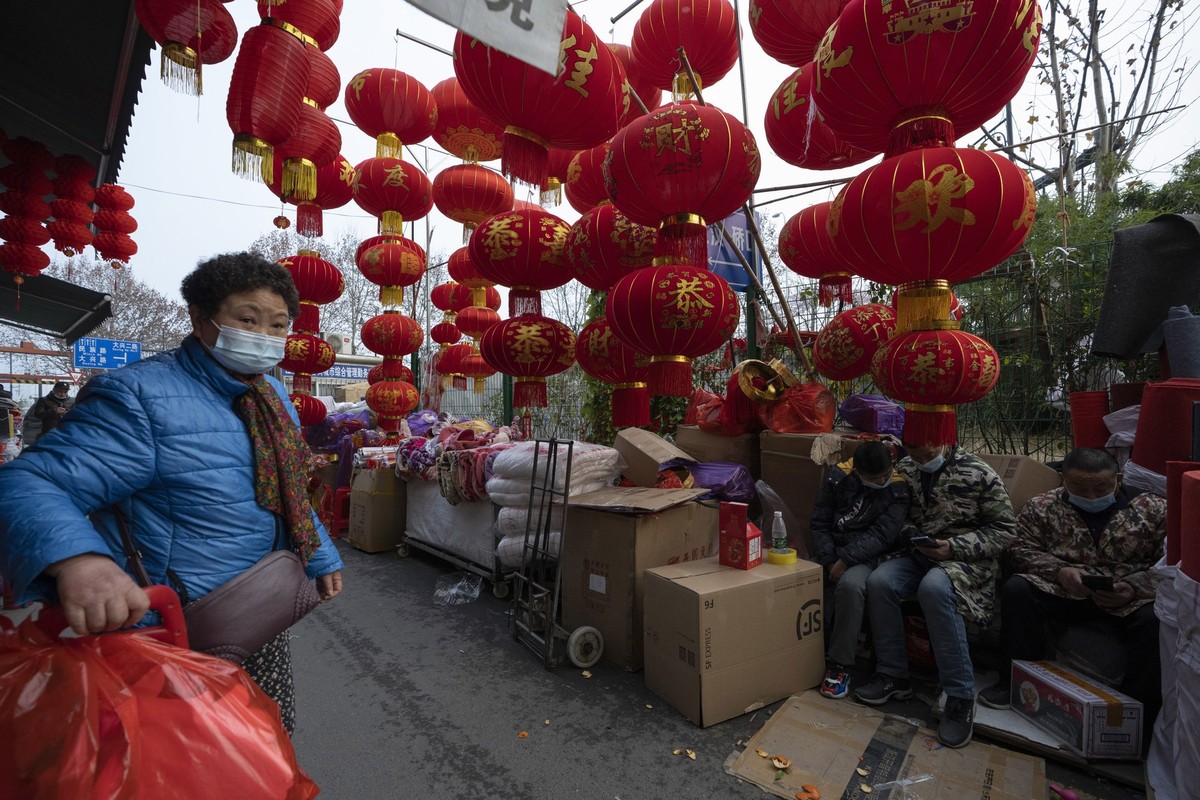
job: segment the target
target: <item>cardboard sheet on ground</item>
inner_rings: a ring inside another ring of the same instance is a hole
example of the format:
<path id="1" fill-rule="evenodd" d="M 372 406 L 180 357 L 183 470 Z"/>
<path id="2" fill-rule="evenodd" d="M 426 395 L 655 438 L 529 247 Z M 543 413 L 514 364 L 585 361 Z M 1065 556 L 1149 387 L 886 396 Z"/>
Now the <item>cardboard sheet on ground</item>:
<path id="1" fill-rule="evenodd" d="M 1046 795 L 1045 760 L 974 741 L 963 749 L 946 749 L 937 742 L 935 733 L 909 720 L 846 701 L 833 702 L 812 691 L 789 698 L 758 733 L 751 738 L 743 752 L 730 756 L 725 770 L 778 796 L 792 798 L 806 784 L 814 785 L 829 800 L 957 800 L 985 796 L 993 800 L 1025 800 Z M 936 779 L 906 787 L 907 795 L 897 789 L 875 791 L 873 785 L 915 777 L 928 772 Z M 790 758 L 793 764 L 778 782 L 771 761 L 756 754 L 758 749 Z M 869 771 L 865 778 L 858 774 L 859 767 Z"/>

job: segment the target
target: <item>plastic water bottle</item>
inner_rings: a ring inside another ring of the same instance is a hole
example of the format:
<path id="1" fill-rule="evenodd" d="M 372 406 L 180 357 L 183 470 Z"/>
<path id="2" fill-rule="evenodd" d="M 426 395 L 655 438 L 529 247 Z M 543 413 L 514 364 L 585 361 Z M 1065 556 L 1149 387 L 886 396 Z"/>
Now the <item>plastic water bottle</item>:
<path id="1" fill-rule="evenodd" d="M 771 527 L 771 533 L 772 549 L 780 553 L 788 551 L 788 535 L 784 521 L 782 517 L 782 512 L 777 510 L 773 513 L 773 517 Z"/>

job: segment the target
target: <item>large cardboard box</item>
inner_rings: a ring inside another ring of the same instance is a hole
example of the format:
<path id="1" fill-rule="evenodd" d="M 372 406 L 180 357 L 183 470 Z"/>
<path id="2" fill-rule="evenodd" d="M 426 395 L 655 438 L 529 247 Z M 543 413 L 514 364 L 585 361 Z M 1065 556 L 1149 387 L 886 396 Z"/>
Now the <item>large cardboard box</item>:
<path id="1" fill-rule="evenodd" d="M 403 535 L 406 516 L 406 482 L 397 476 L 393 468 L 359 469 L 352 479 L 348 539 L 352 546 L 369 553 L 379 552 L 392 549 L 399 544 Z"/>
<path id="2" fill-rule="evenodd" d="M 726 436 L 702 430 L 697 426 L 679 426 L 674 437 L 677 446 L 699 462 L 730 462 L 744 465 L 756 480 L 761 477 L 760 452 L 760 439 L 758 434 L 750 433 L 734 436 Z"/>
<path id="3" fill-rule="evenodd" d="M 801 544 L 805 549 L 802 554 L 809 554 L 813 552 L 810 530 L 810 517 L 824 474 L 824 467 L 815 463 L 810 456 L 812 445 L 818 436 L 811 434 L 783 434 L 767 431 L 760 433 L 760 451 L 762 478 L 783 500 L 796 518 L 798 530 L 788 532 L 797 550 Z"/>
<path id="4" fill-rule="evenodd" d="M 811 690 L 787 700 L 746 744 L 745 749 L 727 764 L 727 771 L 777 797 L 794 798 L 805 784 L 817 787 L 825 798 L 868 800 L 879 797 L 894 800 L 910 796 L 930 800 L 1027 800 L 1047 797 L 1045 760 L 983 743 L 978 738 L 962 749 L 945 748 L 938 743 L 934 731 L 919 727 L 914 721 L 850 702 L 832 702 Z M 776 780 L 777 773 L 770 760 L 758 756 L 756 750 L 789 757 L 793 765 Z M 934 777 L 911 785 L 909 793 L 880 787 L 884 784 L 914 779 L 922 775 Z"/>
<path id="5" fill-rule="evenodd" d="M 1028 500 L 1040 494 L 1058 487 L 1061 483 L 1060 475 L 1057 471 L 1034 459 L 1024 455 L 988 454 L 984 453 L 977 456 L 996 471 L 1006 487 L 1015 512 L 1019 513 Z"/>
<path id="6" fill-rule="evenodd" d="M 602 660 L 631 671 L 643 668 L 643 573 L 647 568 L 709 557 L 716 554 L 718 509 L 692 501 L 707 490 L 677 490 L 642 488 L 610 488 L 571 498 L 561 553 L 562 621 L 568 631 L 586 625 L 599 629 L 604 641 Z"/>
<path id="7" fill-rule="evenodd" d="M 1086 758 L 1140 759 L 1143 706 L 1139 701 L 1090 679 L 1078 672 L 1048 661 L 1033 662 L 1016 660 L 1012 663 L 1011 704 L 1013 709 L 1044 730 L 1059 737 L 1069 748 Z"/>
<path id="8" fill-rule="evenodd" d="M 659 470 L 664 463 L 676 459 L 694 462 L 694 458 L 686 452 L 654 433 L 638 428 L 627 428 L 617 433 L 614 445 L 627 465 L 623 475 L 637 486 L 651 487 L 655 484 Z"/>
<path id="9" fill-rule="evenodd" d="M 818 684 L 824 676 L 824 663 L 822 570 L 816 563 L 801 561 L 787 565 L 764 564 L 750 571 L 722 567 L 715 558 L 651 569 L 646 572 L 644 623 L 646 686 L 699 726 L 706 727 L 753 710 Z"/>
<path id="10" fill-rule="evenodd" d="M 370 385 L 368 382 L 358 382 L 334 387 L 333 392 L 333 399 L 337 402 L 345 402 L 356 403 L 364 399 L 366 392 Z"/>

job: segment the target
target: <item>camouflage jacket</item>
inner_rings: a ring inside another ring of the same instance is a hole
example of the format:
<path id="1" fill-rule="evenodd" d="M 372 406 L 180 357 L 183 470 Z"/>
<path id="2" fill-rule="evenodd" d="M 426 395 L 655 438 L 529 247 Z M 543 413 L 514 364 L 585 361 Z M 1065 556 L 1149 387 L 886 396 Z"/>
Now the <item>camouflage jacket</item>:
<path id="1" fill-rule="evenodd" d="M 954 589 L 958 610 L 967 619 L 985 626 L 989 624 L 994 613 L 1000 554 L 1016 535 L 1016 519 L 1006 489 L 993 469 L 975 456 L 954 447 L 947 451 L 945 464 L 936 476 L 928 501 L 921 487 L 921 472 L 910 458 L 903 458 L 897 467 L 909 483 L 912 495 L 908 522 L 905 527 L 905 539 L 915 535 L 924 535 L 949 541 L 952 556 L 950 560 L 930 563 L 948 574 Z"/>
<path id="2" fill-rule="evenodd" d="M 910 505 L 910 491 L 907 481 L 895 471 L 889 486 L 876 490 L 866 487 L 853 469 L 851 460 L 828 469 L 812 511 L 811 530 L 815 561 L 823 566 L 832 566 L 839 558 L 848 566 L 874 563 L 881 555 L 900 548 L 907 540 L 900 536 Z"/>
<path id="3" fill-rule="evenodd" d="M 1059 488 L 1034 497 L 1027 502 L 1019 515 L 1017 537 L 1010 547 L 1009 553 L 1014 569 L 1038 589 L 1060 597 L 1070 597 L 1057 582 L 1057 571 L 1064 566 L 1077 567 L 1086 573 L 1110 575 L 1133 586 L 1136 594 L 1132 602 L 1122 607 L 1104 610 L 1117 616 L 1124 616 L 1155 599 L 1155 590 L 1150 568 L 1161 558 L 1165 533 L 1166 501 L 1154 494 L 1144 493 L 1122 502 L 1101 533 L 1098 545 L 1094 543 L 1088 528 L 1067 498 L 1066 489 Z"/>

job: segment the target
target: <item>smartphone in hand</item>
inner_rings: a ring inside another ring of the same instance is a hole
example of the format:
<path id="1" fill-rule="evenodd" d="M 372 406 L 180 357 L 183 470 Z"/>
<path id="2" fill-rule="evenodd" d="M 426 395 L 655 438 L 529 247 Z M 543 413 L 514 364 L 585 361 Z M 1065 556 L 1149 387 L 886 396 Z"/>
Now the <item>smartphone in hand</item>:
<path id="1" fill-rule="evenodd" d="M 910 542 L 913 546 L 922 547 L 936 547 L 937 545 L 936 541 L 933 537 L 921 535 L 919 536 L 914 536 L 910 538 Z"/>
<path id="2" fill-rule="evenodd" d="M 1094 591 L 1114 591 L 1114 580 L 1112 576 L 1104 575 L 1093 575 L 1085 574 L 1081 576 L 1081 580 L 1084 586 Z"/>

